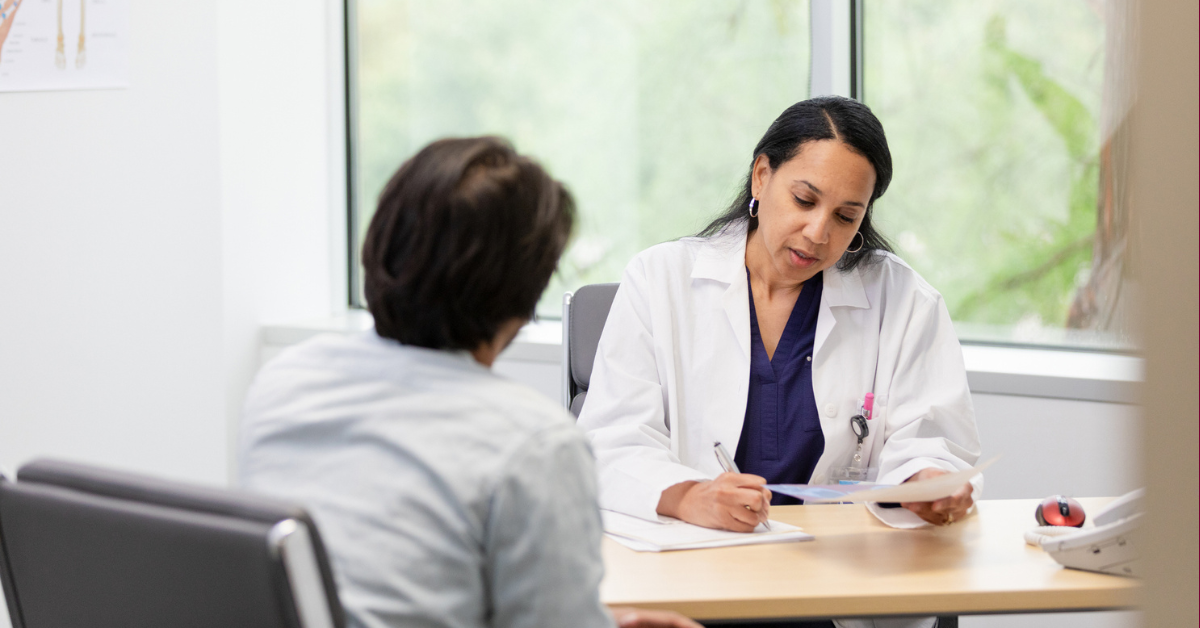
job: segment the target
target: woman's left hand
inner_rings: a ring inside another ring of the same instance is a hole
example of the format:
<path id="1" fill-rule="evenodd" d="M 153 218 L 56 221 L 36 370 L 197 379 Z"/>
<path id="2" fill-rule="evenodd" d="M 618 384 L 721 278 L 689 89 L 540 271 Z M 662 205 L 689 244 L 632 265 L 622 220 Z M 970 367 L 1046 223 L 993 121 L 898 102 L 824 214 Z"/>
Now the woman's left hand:
<path id="1" fill-rule="evenodd" d="M 900 505 L 913 512 L 926 521 L 934 525 L 948 525 L 956 521 L 960 521 L 966 517 L 974 502 L 972 496 L 973 486 L 969 482 L 951 496 L 931 502 L 905 502 Z M 905 482 L 927 479 L 947 474 L 947 471 L 936 468 L 926 468 L 909 477 Z"/>

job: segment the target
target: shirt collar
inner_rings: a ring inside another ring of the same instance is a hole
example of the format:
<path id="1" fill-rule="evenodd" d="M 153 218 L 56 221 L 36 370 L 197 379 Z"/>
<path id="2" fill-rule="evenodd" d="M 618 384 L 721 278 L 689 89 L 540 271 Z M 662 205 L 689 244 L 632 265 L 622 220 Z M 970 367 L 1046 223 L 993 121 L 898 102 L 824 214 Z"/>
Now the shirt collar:
<path id="1" fill-rule="evenodd" d="M 713 236 L 698 239 L 708 241 L 699 250 L 690 276 L 694 279 L 707 279 L 729 284 L 745 282 L 745 262 L 746 226 L 744 222 L 738 222 L 727 226 Z"/>
<path id="2" fill-rule="evenodd" d="M 838 307 L 871 308 L 863 285 L 860 270 L 856 268 L 849 271 L 840 271 L 836 266 L 824 272 L 824 300 L 831 307 Z"/>

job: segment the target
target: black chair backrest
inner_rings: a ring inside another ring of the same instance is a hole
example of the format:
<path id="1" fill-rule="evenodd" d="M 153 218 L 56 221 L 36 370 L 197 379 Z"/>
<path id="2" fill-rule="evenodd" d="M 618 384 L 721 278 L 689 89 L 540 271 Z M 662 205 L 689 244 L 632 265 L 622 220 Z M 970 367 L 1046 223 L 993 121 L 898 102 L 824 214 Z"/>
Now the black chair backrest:
<path id="1" fill-rule="evenodd" d="M 303 509 L 248 494 L 188 485 L 77 464 L 45 460 L 22 466 L 14 483 L 0 479 L 0 575 L 14 628 L 107 628 L 153 626 L 321 628 L 344 628 L 345 623 L 328 559 L 315 525 Z"/>
<path id="2" fill-rule="evenodd" d="M 619 284 L 613 283 L 584 285 L 570 297 L 568 310 L 565 314 L 564 322 L 567 326 L 565 356 L 565 366 L 568 370 L 568 395 L 570 411 L 577 417 L 581 410 L 586 396 L 599 341 Z"/>

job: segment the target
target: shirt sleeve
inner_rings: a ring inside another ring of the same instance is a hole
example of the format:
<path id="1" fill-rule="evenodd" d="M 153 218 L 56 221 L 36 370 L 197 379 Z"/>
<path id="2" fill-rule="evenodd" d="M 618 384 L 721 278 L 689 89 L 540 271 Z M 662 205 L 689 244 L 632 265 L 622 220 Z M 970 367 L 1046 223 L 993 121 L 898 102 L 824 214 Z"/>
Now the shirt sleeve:
<path id="1" fill-rule="evenodd" d="M 599 586 L 604 572 L 600 550 L 602 526 L 597 506 L 593 461 L 583 436 L 569 424 L 535 433 L 511 456 L 499 478 L 492 497 L 485 536 L 486 576 L 490 600 L 489 626 L 500 628 L 532 628 L 544 626 L 576 626 L 582 628 L 612 628 L 614 621 L 599 597 Z"/>
<path id="2" fill-rule="evenodd" d="M 600 489 L 599 498 L 602 507 L 650 520 L 657 520 L 657 506 L 663 490 L 686 481 L 701 481 L 711 479 L 708 475 L 683 464 L 672 448 L 670 423 L 664 398 L 664 386 L 660 372 L 648 294 L 652 288 L 641 259 L 636 257 L 626 268 L 599 342 L 586 401 L 577 423 L 586 433 L 596 455 Z"/>
<path id="3" fill-rule="evenodd" d="M 885 442 L 880 457 L 878 483 L 897 484 L 923 469 L 932 467 L 952 472 L 968 469 L 979 460 L 981 449 L 961 348 L 947 310 L 939 295 L 915 294 L 911 314 L 893 332 L 902 336 L 890 387 Z M 918 516 L 904 509 L 884 509 L 869 505 L 870 510 L 885 523 L 894 527 L 918 527 L 926 524 Z M 982 476 L 971 481 L 974 500 L 979 500 L 983 483 Z"/>

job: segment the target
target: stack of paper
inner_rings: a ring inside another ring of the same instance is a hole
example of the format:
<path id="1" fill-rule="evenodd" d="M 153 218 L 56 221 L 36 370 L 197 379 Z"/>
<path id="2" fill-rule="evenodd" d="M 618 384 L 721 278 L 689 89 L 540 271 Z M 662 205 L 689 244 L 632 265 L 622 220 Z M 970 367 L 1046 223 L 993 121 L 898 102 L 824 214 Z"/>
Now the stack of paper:
<path id="1" fill-rule="evenodd" d="M 812 540 L 814 537 L 795 526 L 772 520 L 768 531 L 762 523 L 752 533 L 742 533 L 711 529 L 689 524 L 679 520 L 664 518 L 664 522 L 654 522 L 607 510 L 601 510 L 605 532 L 616 541 L 634 550 L 656 552 L 676 550 L 709 548 Z"/>

